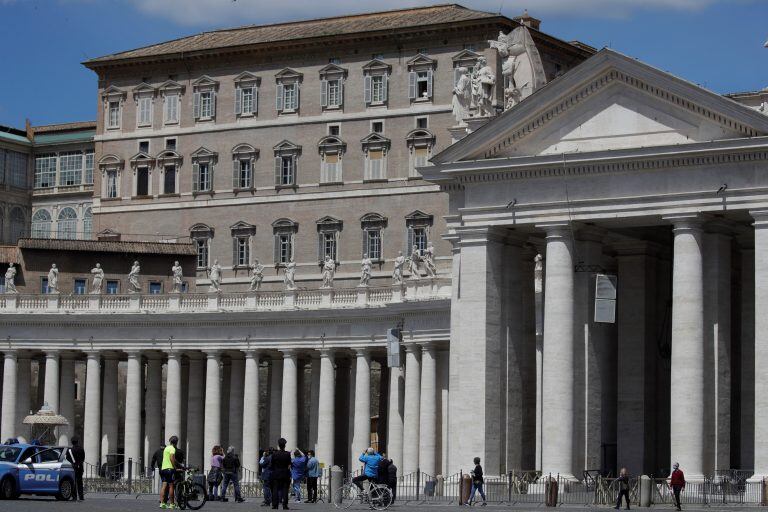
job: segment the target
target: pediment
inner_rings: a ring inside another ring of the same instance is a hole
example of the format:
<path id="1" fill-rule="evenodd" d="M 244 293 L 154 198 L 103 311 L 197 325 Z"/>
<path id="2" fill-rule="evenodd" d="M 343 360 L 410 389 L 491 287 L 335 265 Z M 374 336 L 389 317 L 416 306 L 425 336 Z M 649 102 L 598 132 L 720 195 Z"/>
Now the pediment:
<path id="1" fill-rule="evenodd" d="M 295 144 L 287 140 L 284 140 L 279 143 L 273 147 L 274 151 L 278 152 L 282 151 L 287 152 L 293 151 L 297 152 L 301 150 L 301 146 Z"/>
<path id="2" fill-rule="evenodd" d="M 603 49 L 588 60 L 525 99 L 434 157 L 432 161 L 437 164 L 472 160 L 639 148 L 674 145 L 756 136 L 768 134 L 768 117 L 736 102 L 609 49 Z"/>
<path id="3" fill-rule="evenodd" d="M 331 75 L 341 75 L 346 77 L 348 70 L 337 65 L 332 63 L 330 63 L 323 67 L 319 71 L 319 76 L 323 77 Z"/>
<path id="4" fill-rule="evenodd" d="M 127 93 L 123 90 L 113 85 L 111 85 L 102 92 L 102 96 L 106 98 L 124 98 Z"/>
<path id="5" fill-rule="evenodd" d="M 132 156 L 129 161 L 133 167 L 145 164 L 149 165 L 153 164 L 155 159 L 153 157 L 142 151 Z"/>
<path id="6" fill-rule="evenodd" d="M 391 69 L 391 66 L 388 64 L 378 59 L 374 59 L 362 66 L 363 71 L 382 70 L 386 70 L 388 73 Z"/>
<path id="7" fill-rule="evenodd" d="M 154 96 L 157 90 L 156 88 L 145 82 L 143 82 L 132 89 L 132 93 L 134 98 L 139 96 L 143 94 L 148 95 L 152 95 Z"/>
<path id="8" fill-rule="evenodd" d="M 213 79 L 209 75 L 204 75 L 192 82 L 192 84 L 195 88 L 210 87 L 218 87 L 219 82 Z"/>
<path id="9" fill-rule="evenodd" d="M 361 139 L 361 143 L 365 144 L 384 143 L 388 143 L 392 142 L 387 138 L 378 133 L 373 132 Z"/>
<path id="10" fill-rule="evenodd" d="M 284 79 L 282 80 L 289 79 L 301 79 L 303 76 L 303 74 L 297 71 L 290 68 L 285 68 L 279 72 L 274 77 L 279 80 Z"/>
<path id="11" fill-rule="evenodd" d="M 407 61 L 408 68 L 410 69 L 418 67 L 435 67 L 437 62 L 437 61 L 421 53 Z"/>
<path id="12" fill-rule="evenodd" d="M 158 89 L 163 92 L 170 91 L 178 91 L 183 92 L 185 86 L 173 80 L 168 80 L 159 86 Z"/>
<path id="13" fill-rule="evenodd" d="M 451 58 L 454 63 L 467 63 L 469 62 L 474 63 L 481 55 L 476 52 L 468 49 L 464 49 L 451 57 Z"/>
<path id="14" fill-rule="evenodd" d="M 234 83 L 238 83 L 260 82 L 260 77 L 248 71 L 242 72 L 234 78 Z"/>
<path id="15" fill-rule="evenodd" d="M 252 224 L 248 223 L 244 221 L 239 221 L 229 227 L 232 232 L 247 233 L 254 233 L 256 230 L 256 226 Z"/>

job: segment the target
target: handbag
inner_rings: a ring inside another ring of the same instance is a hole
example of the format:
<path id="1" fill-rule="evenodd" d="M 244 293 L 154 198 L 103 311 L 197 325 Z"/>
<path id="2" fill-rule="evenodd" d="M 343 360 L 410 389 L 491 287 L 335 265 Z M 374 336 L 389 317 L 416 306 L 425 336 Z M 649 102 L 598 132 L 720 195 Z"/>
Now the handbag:
<path id="1" fill-rule="evenodd" d="M 220 468 L 212 468 L 209 472 L 207 478 L 208 483 L 211 484 L 216 485 L 220 483 L 222 479 L 222 474 Z"/>

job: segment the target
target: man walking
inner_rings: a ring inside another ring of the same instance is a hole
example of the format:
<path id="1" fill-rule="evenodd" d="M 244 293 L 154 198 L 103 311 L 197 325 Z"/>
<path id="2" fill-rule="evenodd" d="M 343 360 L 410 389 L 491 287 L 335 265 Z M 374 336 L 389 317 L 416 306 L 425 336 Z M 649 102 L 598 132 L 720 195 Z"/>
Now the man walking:
<path id="1" fill-rule="evenodd" d="M 174 435 L 169 439 L 169 443 L 165 448 L 163 452 L 160 475 L 162 480 L 160 508 L 164 509 L 168 508 L 175 509 L 174 482 L 176 469 L 178 465 L 176 457 L 178 440 L 178 437 Z"/>
<path id="2" fill-rule="evenodd" d="M 72 462 L 75 473 L 76 487 L 76 492 L 73 496 L 73 499 L 83 501 L 84 499 L 84 489 L 83 478 L 85 455 L 84 449 L 80 446 L 78 437 L 74 435 L 71 439 L 72 446 L 71 450 Z"/>
<path id="3" fill-rule="evenodd" d="M 626 510 L 630 510 L 629 485 L 629 479 L 626 468 L 621 468 L 619 476 L 616 481 L 619 489 L 617 501 L 615 509 L 618 510 L 621 508 L 622 497 L 624 497 L 626 501 Z"/>
<path id="4" fill-rule="evenodd" d="M 675 498 L 676 510 L 681 511 L 680 493 L 684 490 L 686 484 L 684 475 L 683 471 L 679 469 L 679 463 L 675 462 L 673 465 L 673 471 L 670 478 L 670 486 L 672 489 Z"/>
<path id="5" fill-rule="evenodd" d="M 288 510 L 288 490 L 291 479 L 290 467 L 291 467 L 291 454 L 285 450 L 287 441 L 283 438 L 278 439 L 278 450 L 273 453 L 272 458 L 272 508 L 277 510 L 278 504 L 282 502 L 282 506 L 284 510 Z"/>
<path id="6" fill-rule="evenodd" d="M 241 492 L 239 480 L 239 473 L 241 465 L 239 458 L 235 452 L 235 448 L 233 446 L 229 446 L 226 454 L 222 462 L 222 466 L 224 474 L 223 484 L 221 492 L 221 497 L 222 501 L 226 501 L 226 494 L 230 482 L 233 484 L 236 502 L 240 503 L 244 501 L 241 495 Z"/>

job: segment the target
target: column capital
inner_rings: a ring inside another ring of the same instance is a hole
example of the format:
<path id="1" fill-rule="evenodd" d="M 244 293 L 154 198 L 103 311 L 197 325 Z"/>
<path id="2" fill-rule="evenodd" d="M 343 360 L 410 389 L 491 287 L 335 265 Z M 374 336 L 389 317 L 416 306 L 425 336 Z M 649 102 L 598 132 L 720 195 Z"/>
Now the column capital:
<path id="1" fill-rule="evenodd" d="M 661 216 L 663 221 L 673 224 L 673 232 L 677 233 L 687 231 L 702 231 L 705 219 L 701 214 L 697 212 L 691 213 L 682 213 L 665 215 Z"/>
<path id="2" fill-rule="evenodd" d="M 358 347 L 353 349 L 355 354 L 358 358 L 363 357 L 370 356 L 370 349 L 366 347 Z"/>
<path id="3" fill-rule="evenodd" d="M 261 353 L 261 349 L 253 348 L 242 349 L 241 351 L 246 359 L 257 358 L 259 357 Z"/>
<path id="4" fill-rule="evenodd" d="M 335 357 L 335 349 L 329 348 L 322 348 L 317 351 L 318 352 L 321 359 L 324 358 L 330 358 L 332 361 Z"/>
<path id="5" fill-rule="evenodd" d="M 59 356 L 61 352 L 59 349 L 47 349 L 49 350 L 45 350 L 45 358 L 52 358 L 59 357 Z"/>
<path id="6" fill-rule="evenodd" d="M 206 359 L 220 359 L 222 350 L 217 349 L 210 349 L 208 350 L 204 350 L 205 356 L 206 354 Z"/>
<path id="7" fill-rule="evenodd" d="M 175 349 L 167 349 L 162 352 L 166 355 L 167 359 L 179 359 L 183 356 L 183 352 L 179 350 Z"/>
<path id="8" fill-rule="evenodd" d="M 283 354 L 282 355 L 283 359 L 285 359 L 297 356 L 298 350 L 294 348 L 283 348 L 285 349 L 280 349 L 279 352 Z"/>
<path id="9" fill-rule="evenodd" d="M 436 342 L 434 341 L 426 341 L 420 343 L 421 348 L 421 352 L 424 353 L 433 353 L 436 349 Z"/>
<path id="10" fill-rule="evenodd" d="M 454 246 L 458 245 L 459 247 L 468 246 L 486 245 L 489 243 L 505 243 L 508 241 L 509 229 L 491 226 L 483 226 L 481 227 L 476 227 L 458 228 L 455 233 Z"/>
<path id="11" fill-rule="evenodd" d="M 139 349 L 127 349 L 122 351 L 127 355 L 129 359 L 135 358 L 139 358 L 143 355 L 143 351 Z"/>
<path id="12" fill-rule="evenodd" d="M 750 216 L 754 219 L 753 225 L 755 229 L 763 229 L 768 227 L 768 209 L 763 210 L 750 210 L 749 212 Z"/>
<path id="13" fill-rule="evenodd" d="M 406 343 L 408 344 L 404 344 L 404 349 L 408 352 L 416 354 L 420 353 L 422 348 L 421 345 L 413 343 Z"/>
<path id="14" fill-rule="evenodd" d="M 7 359 L 17 359 L 19 354 L 19 353 L 18 349 L 5 349 L 1 352 L 3 352 L 3 357 Z"/>
<path id="15" fill-rule="evenodd" d="M 564 238 L 570 241 L 574 237 L 578 227 L 571 222 L 565 221 L 553 221 L 551 222 L 538 223 L 534 227 L 545 232 L 545 237 L 548 241 L 550 240 Z"/>
<path id="16" fill-rule="evenodd" d="M 88 349 L 83 351 L 85 354 L 87 359 L 100 359 L 102 355 L 102 351 L 95 349 Z"/>

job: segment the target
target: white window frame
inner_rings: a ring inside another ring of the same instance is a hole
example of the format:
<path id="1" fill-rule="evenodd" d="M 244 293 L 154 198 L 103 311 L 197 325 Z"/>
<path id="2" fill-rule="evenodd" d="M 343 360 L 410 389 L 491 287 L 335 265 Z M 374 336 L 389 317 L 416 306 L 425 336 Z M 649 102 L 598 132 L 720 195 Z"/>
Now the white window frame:
<path id="1" fill-rule="evenodd" d="M 346 151 L 346 144 L 337 136 L 328 135 L 320 140 L 318 147 L 321 159 L 321 163 L 320 184 L 338 184 L 343 182 L 343 156 Z M 336 159 L 336 163 L 331 161 Z"/>
<path id="2" fill-rule="evenodd" d="M 151 128 L 152 126 L 154 99 L 153 95 L 145 93 L 138 96 L 137 101 L 137 128 Z"/>
<path id="3" fill-rule="evenodd" d="M 428 129 L 416 128 L 410 132 L 406 137 L 406 141 L 409 152 L 409 167 L 408 178 L 421 178 L 421 175 L 417 172 L 416 168 L 430 165 L 429 160 L 433 153 L 436 138 Z M 417 152 L 426 151 L 427 155 L 423 164 L 417 161 L 418 159 Z"/>
<path id="4" fill-rule="evenodd" d="M 363 139 L 364 165 L 364 181 L 383 181 L 387 180 L 387 163 L 388 155 L 391 145 L 391 141 L 382 135 L 377 133 L 371 133 Z M 378 155 L 381 152 L 381 158 L 371 158 L 374 154 Z M 373 162 L 381 162 L 376 164 Z"/>
<path id="5" fill-rule="evenodd" d="M 114 100 L 109 100 L 107 103 L 107 129 L 114 130 L 120 129 L 122 114 L 122 102 L 116 99 Z"/>
<path id="6" fill-rule="evenodd" d="M 84 158 L 82 151 L 69 151 L 59 153 L 58 160 L 59 160 L 58 185 L 62 187 L 69 187 L 82 185 L 83 180 Z M 69 184 L 65 180 L 70 174 L 73 178 Z M 75 163 L 73 167 L 71 162 Z"/>
<path id="7" fill-rule="evenodd" d="M 214 185 L 215 171 L 218 154 L 202 147 L 191 154 L 192 166 L 192 188 L 193 194 L 209 194 L 214 192 Z"/>
<path id="8" fill-rule="evenodd" d="M 416 56 L 408 61 L 408 97 L 411 102 L 432 102 L 434 95 L 434 73 L 436 66 L 436 61 L 419 52 Z M 424 89 L 423 93 L 419 93 L 422 83 Z"/>
<path id="9" fill-rule="evenodd" d="M 295 235 L 298 230 L 298 224 L 291 220 L 283 218 L 276 221 L 272 224 L 273 230 L 273 259 L 276 267 L 283 267 L 293 259 L 295 254 Z"/>
<path id="10" fill-rule="evenodd" d="M 276 99 L 275 108 L 279 115 L 290 114 L 297 114 L 300 109 L 300 104 L 301 84 L 303 75 L 287 67 L 275 75 L 276 83 Z M 290 103 L 288 91 L 290 91 Z"/>
<path id="11" fill-rule="evenodd" d="M 35 158 L 34 183 L 34 189 L 40 189 L 53 188 L 56 186 L 57 178 L 58 156 L 54 153 L 38 155 Z"/>
<path id="12" fill-rule="evenodd" d="M 164 105 L 164 124 L 169 125 L 174 125 L 179 124 L 181 100 L 181 93 L 178 91 L 169 91 L 163 95 Z"/>
<path id="13" fill-rule="evenodd" d="M 255 188 L 254 174 L 255 164 L 259 154 L 259 150 L 248 144 L 243 143 L 238 145 L 233 148 L 232 153 L 233 166 L 232 173 L 232 186 L 234 191 L 243 190 L 251 190 Z M 248 171 L 248 178 L 244 183 L 243 178 L 243 164 L 247 161 Z"/>
<path id="14" fill-rule="evenodd" d="M 193 82 L 193 119 L 197 122 L 208 122 L 215 121 L 217 114 L 217 102 L 218 82 L 205 75 Z"/>
<path id="15" fill-rule="evenodd" d="M 260 78 L 248 72 L 243 72 L 235 78 L 235 90 L 234 111 L 236 118 L 245 118 L 257 116 L 258 111 L 258 95 L 260 83 Z M 245 100 L 250 94 L 250 101 Z"/>
<path id="16" fill-rule="evenodd" d="M 298 169 L 301 152 L 301 146 L 298 146 L 288 141 L 283 141 L 273 148 L 275 160 L 274 166 L 275 178 L 275 188 L 289 188 L 298 186 Z M 290 176 L 290 183 L 286 182 L 285 177 Z M 286 174 L 287 167 L 291 172 Z"/>

